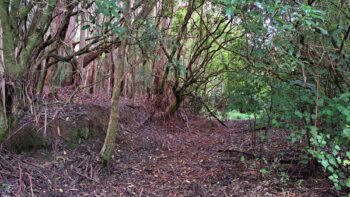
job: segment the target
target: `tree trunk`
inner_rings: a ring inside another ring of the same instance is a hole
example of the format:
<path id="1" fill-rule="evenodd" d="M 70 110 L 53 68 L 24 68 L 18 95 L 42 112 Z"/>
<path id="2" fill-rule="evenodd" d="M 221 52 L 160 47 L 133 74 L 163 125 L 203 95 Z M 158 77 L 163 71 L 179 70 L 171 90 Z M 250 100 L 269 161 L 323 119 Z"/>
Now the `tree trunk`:
<path id="1" fill-rule="evenodd" d="M 117 60 L 117 64 L 115 64 L 119 67 L 115 70 L 115 82 L 113 90 L 112 102 L 107 133 L 105 139 L 101 152 L 102 159 L 104 163 L 108 163 L 112 156 L 113 150 L 115 146 L 115 143 L 117 132 L 119 129 L 119 100 L 121 91 L 120 87 L 120 83 L 123 77 L 124 73 L 125 62 L 126 56 L 126 50 L 127 40 L 123 39 L 119 47 L 118 51 Z M 128 20 L 129 16 L 130 2 L 125 0 L 125 16 L 127 22 Z M 128 24 L 124 24 L 125 28 L 128 29 Z"/>
<path id="2" fill-rule="evenodd" d="M 56 5 L 56 1 L 51 1 L 41 5 L 42 7 L 37 10 L 42 10 L 44 14 L 30 25 L 33 31 L 27 32 L 29 34 L 23 38 L 21 26 L 17 24 L 21 22 L 20 12 L 23 11 L 21 14 L 25 14 L 31 10 L 31 7 L 26 8 L 22 8 L 19 1 L 0 1 L 1 38 L 2 46 L 1 45 L 0 70 L 1 91 L 0 118 L 0 138 L 3 138 L 12 125 L 16 122 L 15 120 L 20 118 L 20 113 L 29 99 L 26 90 L 28 73 L 26 73 L 29 69 L 33 62 L 32 61 L 41 53 L 36 49 L 43 40 L 44 36 L 51 21 L 53 9 Z"/>
<path id="3" fill-rule="evenodd" d="M 113 92 L 111 109 L 108 127 L 107 133 L 105 139 L 104 144 L 101 151 L 101 155 L 104 162 L 108 162 L 111 158 L 112 153 L 115 145 L 115 140 L 117 132 L 119 128 L 119 101 L 121 89 L 120 88 L 120 83 L 123 76 L 125 57 L 126 53 L 125 52 L 126 45 L 126 41 L 122 41 L 122 42 L 118 50 L 118 56 L 117 54 L 118 61 L 116 65 L 120 66 L 118 67 L 120 68 L 116 69 L 116 73 L 114 79 L 115 83 L 113 88 Z"/>
<path id="4" fill-rule="evenodd" d="M 132 103 L 133 107 L 135 105 L 136 93 L 136 66 L 138 65 L 132 65 L 131 80 L 132 80 L 131 87 L 131 95 Z"/>
<path id="5" fill-rule="evenodd" d="M 125 87 L 125 77 L 123 77 L 120 82 L 120 89 L 122 98 L 124 95 L 125 97 L 125 89 L 124 91 Z M 118 72 L 117 70 L 116 72 Z"/>
<path id="6" fill-rule="evenodd" d="M 107 62 L 111 63 L 109 65 L 109 78 L 108 82 L 107 91 L 110 96 L 113 95 L 114 81 L 115 69 L 116 65 L 115 67 L 114 57 L 113 52 L 114 54 L 114 50 L 111 50 L 111 51 L 108 58 L 110 60 Z"/>
<path id="7" fill-rule="evenodd" d="M 80 17 L 81 17 L 80 26 L 80 34 L 79 49 L 81 49 L 86 46 L 86 42 L 87 30 L 83 28 L 86 24 L 86 15 L 84 11 L 82 11 Z M 75 86 L 79 86 L 82 82 L 84 70 L 84 59 L 85 55 L 81 55 L 79 58 L 78 63 L 78 67 L 77 71 L 75 75 Z M 84 1 L 82 1 L 81 4 L 82 8 L 84 5 Z"/>
<path id="8" fill-rule="evenodd" d="M 4 67 L 3 54 L 1 49 L 0 52 L 0 82 L 1 90 L 2 90 L 0 94 L 1 96 L 2 103 L 0 103 L 0 142 L 3 140 L 7 133 L 7 122 L 5 104 L 6 101 L 5 96 L 5 88 L 4 69 L 5 69 Z M 0 48 L 3 48 L 2 37 L 2 33 L 1 22 L 0 24 Z"/>
<path id="9" fill-rule="evenodd" d="M 175 100 L 167 107 L 166 112 L 165 111 L 166 116 L 171 116 L 175 114 L 175 113 L 180 107 L 182 100 L 182 96 L 181 98 L 180 92 L 176 92 L 178 91 L 174 92 L 175 96 Z"/>

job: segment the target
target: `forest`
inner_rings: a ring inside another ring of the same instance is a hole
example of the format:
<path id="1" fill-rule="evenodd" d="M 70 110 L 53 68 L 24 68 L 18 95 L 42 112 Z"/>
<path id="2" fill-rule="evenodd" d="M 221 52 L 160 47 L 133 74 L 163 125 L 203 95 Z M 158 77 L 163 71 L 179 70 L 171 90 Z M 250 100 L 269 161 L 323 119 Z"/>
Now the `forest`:
<path id="1" fill-rule="evenodd" d="M 178 196 L 287 196 L 350 196 L 350 1 L 343 0 L 106 0 L 0 0 L 0 196 Z"/>

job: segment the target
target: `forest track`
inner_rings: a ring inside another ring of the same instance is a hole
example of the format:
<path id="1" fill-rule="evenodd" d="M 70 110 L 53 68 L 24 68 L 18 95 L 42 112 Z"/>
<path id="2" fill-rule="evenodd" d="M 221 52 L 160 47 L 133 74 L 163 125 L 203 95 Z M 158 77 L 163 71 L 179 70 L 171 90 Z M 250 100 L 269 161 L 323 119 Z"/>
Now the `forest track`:
<path id="1" fill-rule="evenodd" d="M 160 119 L 140 125 L 142 117 L 146 117 L 145 112 L 139 109 L 122 106 L 122 115 L 131 110 L 129 118 L 123 120 L 118 138 L 118 143 L 112 161 L 107 167 L 103 167 L 99 159 L 99 151 L 102 145 L 102 141 L 96 139 L 82 140 L 71 146 L 64 144 L 60 144 L 49 150 L 39 150 L 28 153 L 16 154 L 1 149 L 0 162 L 0 196 L 13 196 L 21 193 L 32 194 L 39 196 L 190 196 L 316 196 L 331 196 L 336 194 L 329 189 L 333 186 L 323 177 L 297 177 L 302 173 L 303 165 L 291 164 L 285 165 L 277 162 L 287 156 L 300 157 L 300 152 L 291 149 L 291 145 L 287 142 L 285 132 L 272 130 L 269 134 L 270 138 L 266 142 L 259 144 L 257 131 L 249 132 L 249 121 L 234 121 L 226 122 L 228 129 L 211 120 L 198 116 L 191 116 L 188 122 L 174 118 L 165 121 Z M 275 158 L 275 162 L 270 158 L 265 163 L 254 157 L 249 157 L 249 154 L 255 155 L 260 153 L 260 157 Z"/>

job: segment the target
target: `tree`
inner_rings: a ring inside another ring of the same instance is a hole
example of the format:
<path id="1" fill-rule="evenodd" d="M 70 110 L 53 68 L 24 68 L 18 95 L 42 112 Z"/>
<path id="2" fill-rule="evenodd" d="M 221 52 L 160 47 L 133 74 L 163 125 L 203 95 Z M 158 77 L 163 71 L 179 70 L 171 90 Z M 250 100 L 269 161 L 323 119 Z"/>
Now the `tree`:
<path id="1" fill-rule="evenodd" d="M 50 22 L 52 19 L 52 14 L 57 2 L 52 0 L 47 2 L 44 4 L 36 5 L 33 3 L 28 3 L 25 1 L 15 0 L 17 1 L 0 1 L 0 13 L 2 32 L 2 39 L 7 41 L 3 43 L 3 63 L 4 71 L 1 77 L 5 82 L 6 84 L 2 86 L 2 104 L 0 108 L 4 115 L 1 119 L 1 132 L 5 133 L 10 125 L 7 119 L 16 114 L 23 105 L 24 100 L 26 99 L 24 87 L 24 83 L 20 79 L 25 76 L 30 64 L 40 53 L 39 48 L 44 47 L 43 44 L 44 35 L 49 27 Z M 9 81 L 14 82 L 15 86 L 9 87 Z M 9 88 L 13 89 L 14 94 L 10 95 Z M 27 21 L 31 21 L 28 26 Z"/>
<path id="2" fill-rule="evenodd" d="M 326 170 L 331 173 L 330 177 L 336 188 L 350 187 L 349 170 L 343 161 L 348 161 L 350 156 L 345 156 L 349 151 L 348 113 L 343 102 L 349 99 L 350 78 L 347 67 L 348 63 L 350 25 L 349 6 L 343 1 L 280 1 L 263 2 L 253 1 L 227 1 L 227 15 L 234 18 L 239 18 L 241 26 L 246 30 L 246 44 L 238 48 L 233 43 L 231 47 L 226 47 L 227 50 L 239 55 L 244 59 L 247 65 L 242 74 L 247 71 L 267 87 L 261 90 L 259 94 L 273 87 L 268 93 L 271 100 L 272 118 L 275 125 L 291 131 L 291 139 L 295 142 L 302 141 L 305 148 L 310 154 L 311 160 L 310 165 L 317 159 Z M 249 83 L 250 81 L 240 80 Z"/>
<path id="3" fill-rule="evenodd" d="M 74 48 L 75 44 L 71 34 L 74 34 L 75 25 L 74 20 L 79 12 L 75 9 L 81 4 L 78 2 L 72 2 L 64 0 L 49 0 L 40 2 L 20 0 L 10 1 L 5 0 L 0 2 L 0 16 L 2 35 L 2 45 L 1 55 L 3 59 L 2 64 L 4 70 L 1 77 L 3 81 L 1 103 L 0 109 L 3 113 L 0 121 L 1 133 L 6 133 L 16 121 L 18 114 L 29 109 L 33 112 L 32 105 L 40 99 L 39 97 L 43 89 L 49 68 L 57 68 L 55 73 L 50 76 L 58 75 L 58 71 L 64 71 L 68 84 L 73 80 L 72 75 L 78 72 L 78 64 L 76 57 L 86 54 L 83 67 L 87 67 L 89 63 L 97 58 L 104 52 L 110 50 L 112 43 L 117 45 L 119 41 L 116 39 L 112 41 L 108 35 L 112 35 L 111 28 L 104 28 L 102 32 L 96 36 L 88 38 L 86 44 L 77 50 Z M 86 10 L 93 5 L 94 1 L 87 2 L 80 6 Z M 90 25 L 96 24 L 93 20 Z M 65 62 L 62 67 L 61 62 Z M 71 64 L 66 66 L 65 63 Z"/>
<path id="4" fill-rule="evenodd" d="M 116 73 L 114 77 L 115 84 L 114 85 L 112 99 L 111 109 L 109 121 L 108 128 L 104 143 L 101 152 L 102 158 L 104 162 L 108 162 L 111 158 L 115 145 L 115 140 L 117 132 L 119 128 L 119 100 L 121 92 L 120 84 L 123 79 L 124 74 L 124 70 L 126 58 L 126 54 L 127 40 L 125 35 L 118 49 L 117 55 L 117 59 L 114 65 L 116 65 Z M 129 24 L 130 16 L 129 18 L 130 2 L 126 0 L 123 4 L 123 13 L 125 22 L 123 26 L 125 32 L 128 32 Z"/>
<path id="5" fill-rule="evenodd" d="M 119 100 L 121 92 L 121 83 L 124 78 L 124 71 L 126 59 L 126 49 L 128 44 L 130 40 L 130 35 L 132 35 L 132 30 L 137 29 L 147 17 L 154 7 L 156 1 L 142 2 L 142 8 L 138 15 L 137 14 L 135 18 L 131 18 L 132 14 L 130 12 L 131 6 L 131 2 L 127 1 L 123 3 L 122 7 L 123 13 L 123 17 L 119 19 L 123 21 L 121 27 L 117 28 L 122 30 L 122 34 L 118 30 L 118 36 L 121 37 L 121 43 L 118 49 L 116 60 L 114 64 L 115 66 L 114 85 L 112 99 L 112 103 L 107 133 L 101 152 L 102 159 L 106 163 L 110 160 L 115 146 L 116 135 L 119 128 Z M 101 2 L 101 9 L 109 9 L 111 5 L 113 8 L 117 8 L 118 5 L 114 2 Z"/>

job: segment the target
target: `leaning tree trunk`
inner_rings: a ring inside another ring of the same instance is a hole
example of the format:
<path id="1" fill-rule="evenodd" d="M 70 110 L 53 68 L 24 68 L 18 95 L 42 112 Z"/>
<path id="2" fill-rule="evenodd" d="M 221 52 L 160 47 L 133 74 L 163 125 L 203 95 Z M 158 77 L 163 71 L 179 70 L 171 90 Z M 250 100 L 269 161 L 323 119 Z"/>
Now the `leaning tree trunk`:
<path id="1" fill-rule="evenodd" d="M 101 152 L 101 156 L 104 163 L 108 163 L 111 158 L 116 141 L 116 137 L 119 126 L 119 101 L 121 90 L 120 84 L 124 77 L 124 71 L 126 55 L 126 49 L 127 41 L 124 37 L 118 49 L 117 59 L 114 77 L 114 83 L 111 108 L 107 132 L 103 146 Z M 125 0 L 125 17 L 126 21 L 128 21 L 129 16 L 130 2 Z M 128 25 L 127 22 L 124 25 L 126 30 L 128 29 Z M 113 54 L 113 49 L 112 52 Z"/>
<path id="2" fill-rule="evenodd" d="M 125 58 L 126 54 L 125 52 L 126 48 L 126 41 L 122 41 L 121 45 L 119 47 L 117 56 L 118 60 L 117 64 L 120 68 L 116 69 L 116 73 L 114 79 L 115 83 L 113 88 L 113 92 L 111 110 L 110 114 L 108 127 L 107 134 L 105 138 L 104 144 L 101 151 L 101 155 L 104 162 L 108 162 L 111 158 L 112 153 L 115 145 L 115 140 L 117 132 L 119 128 L 119 103 L 120 93 L 121 89 L 119 88 L 122 86 L 119 85 L 122 79 L 124 71 Z"/>

